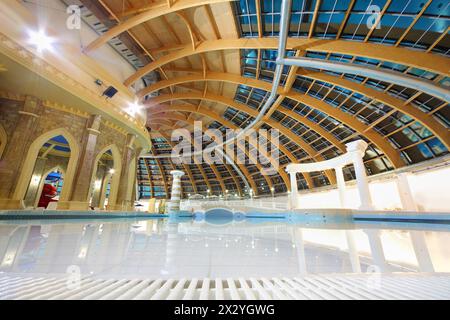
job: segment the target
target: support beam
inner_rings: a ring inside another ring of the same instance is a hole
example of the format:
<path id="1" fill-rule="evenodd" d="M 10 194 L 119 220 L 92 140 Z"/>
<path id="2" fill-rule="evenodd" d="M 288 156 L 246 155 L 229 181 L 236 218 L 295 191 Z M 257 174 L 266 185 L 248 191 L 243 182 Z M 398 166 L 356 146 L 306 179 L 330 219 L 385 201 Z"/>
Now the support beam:
<path id="1" fill-rule="evenodd" d="M 306 52 L 311 51 L 359 56 L 406 65 L 436 73 L 446 75 L 450 75 L 450 61 L 445 57 L 430 53 L 403 48 L 371 43 L 363 43 L 354 41 L 342 40 L 323 40 L 299 38 L 288 38 L 287 45 L 287 50 L 295 50 L 300 48 Z M 212 51 L 236 49 L 276 49 L 278 45 L 278 39 L 274 38 L 264 38 L 258 39 L 248 38 L 242 39 L 225 39 L 205 41 L 199 44 L 194 51 L 191 45 L 185 45 L 177 51 L 166 55 L 147 65 L 140 69 L 126 80 L 124 84 L 128 87 L 147 74 L 158 68 L 175 61 L 189 56 Z"/>
<path id="2" fill-rule="evenodd" d="M 150 86 L 141 90 L 137 95 L 141 98 L 153 92 L 161 90 L 170 86 L 174 86 L 182 83 L 186 83 L 198 81 L 223 81 L 238 84 L 243 84 L 247 86 L 264 90 L 270 90 L 270 84 L 264 81 L 247 78 L 237 75 L 227 73 L 213 72 L 208 72 L 202 75 L 200 74 L 198 70 L 193 70 L 194 74 L 190 75 L 157 82 Z M 287 85 L 283 90 L 280 86 L 279 91 L 280 95 L 266 115 L 264 119 L 269 119 L 271 114 L 276 110 L 303 123 L 332 143 L 334 145 L 343 152 L 345 152 L 345 148 L 343 144 L 338 141 L 333 135 L 328 132 L 315 122 L 292 111 L 284 108 L 278 108 L 285 96 L 292 99 L 290 95 L 291 92 Z M 296 76 L 296 72 L 292 73 Z M 287 79 L 289 80 L 289 75 Z"/>
<path id="3" fill-rule="evenodd" d="M 151 114 L 173 111 L 186 111 L 200 113 L 209 117 L 210 117 L 232 129 L 238 129 L 238 127 L 230 122 L 217 116 L 214 112 L 200 108 L 196 110 L 193 106 L 188 106 L 175 105 L 169 106 L 163 106 L 161 109 L 159 105 L 156 107 L 148 109 Z M 309 145 L 302 141 L 299 141 L 299 137 L 294 134 L 288 129 L 284 127 L 272 120 L 266 122 L 274 128 L 279 129 L 281 133 L 293 139 L 299 145 L 309 154 L 317 154 Z M 217 97 L 209 95 L 204 98 L 213 101 L 223 103 L 226 105 L 230 105 L 239 110 L 242 110 L 250 115 L 255 116 L 256 110 L 252 109 L 247 106 L 235 103 L 233 100 L 229 101 L 226 100 L 222 101 Z M 283 179 L 287 186 L 289 186 L 289 181 L 286 174 L 283 170 L 279 169 L 278 172 Z M 280 150 L 287 155 L 290 153 L 287 149 L 280 145 Z M 328 178 L 331 183 L 335 183 L 334 176 L 329 175 Z M 324 160 L 322 156 L 318 155 L 315 157 L 320 160 Z M 297 161 L 291 153 L 291 161 Z M 313 187 L 311 179 L 309 182 L 310 187 Z M 273 163 L 273 159 L 268 159 Z"/>
<path id="4" fill-rule="evenodd" d="M 202 114 L 202 110 L 203 109 L 199 108 L 195 111 L 191 111 L 194 113 L 198 113 L 209 117 L 227 127 L 233 129 L 237 129 L 239 128 L 232 123 L 218 117 L 215 113 L 204 110 Z M 189 118 L 183 118 L 182 116 L 174 114 L 170 112 L 171 110 L 167 110 L 168 113 L 165 112 L 162 116 L 161 113 L 159 116 L 165 118 L 175 118 L 180 121 L 188 124 L 194 126 L 195 121 Z M 252 184 L 252 188 L 256 188 L 254 192 L 257 192 L 256 183 L 253 178 L 248 172 L 244 165 L 238 163 L 238 166 L 244 176 L 242 179 L 246 178 L 245 179 Z M 264 177 L 269 188 L 272 187 L 272 183 L 269 177 L 264 176 Z M 251 156 L 248 151 L 248 150 L 240 148 L 238 145 L 237 148 L 241 149 L 246 155 L 250 160 Z M 262 169 L 261 165 L 255 161 L 257 159 L 253 159 L 256 163 L 257 168 L 261 171 Z M 153 119 L 157 119 L 159 114 L 153 115 L 152 113 L 151 118 Z M 207 128 L 203 127 L 201 131 L 206 132 Z M 172 110 L 174 111 L 184 111 L 183 109 L 181 110 Z M 177 106 L 173 106 L 170 108 L 177 108 Z M 239 169 L 235 168 L 236 172 Z M 252 178 L 250 181 L 250 176 Z M 244 180 L 245 185 L 246 184 Z"/>
<path id="5" fill-rule="evenodd" d="M 178 0 L 170 6 L 164 0 L 164 5 L 160 2 L 148 7 L 147 10 L 126 20 L 120 24 L 110 29 L 88 45 L 85 50 L 86 54 L 102 46 L 115 37 L 119 36 L 122 33 L 150 20 L 178 11 L 210 4 L 228 2 L 232 0 Z"/>
<path id="6" fill-rule="evenodd" d="M 324 102 L 303 94 L 297 93 L 292 93 L 289 97 L 321 111 L 335 118 L 366 137 L 380 149 L 388 158 L 392 163 L 394 167 L 400 167 L 405 165 L 398 151 L 393 148 L 384 138 L 373 130 L 365 131 L 367 126 L 350 115 L 339 110 Z M 258 111 L 243 104 L 236 102 L 232 99 L 210 94 L 204 96 L 196 93 L 182 93 L 184 94 L 162 95 L 148 100 L 147 107 L 153 112 L 163 112 L 165 107 L 160 104 L 168 101 L 192 99 L 206 100 L 221 103 L 225 105 L 244 112 L 255 117 Z M 321 158 L 309 145 L 300 139 L 293 140 L 298 144 L 317 161 Z M 292 132 L 287 133 L 288 129 L 277 122 L 271 120 L 271 125 L 287 136 L 292 135 Z"/>
<path id="7" fill-rule="evenodd" d="M 439 123 L 438 121 L 421 111 L 410 103 L 406 103 L 402 100 L 394 97 L 388 94 L 354 82 L 327 74 L 315 72 L 301 72 L 299 75 L 312 79 L 321 81 L 350 90 L 371 98 L 393 108 L 393 109 L 401 112 L 411 117 L 429 129 L 435 136 L 439 138 L 448 149 L 450 149 L 450 135 L 448 129 Z"/>
<path id="8" fill-rule="evenodd" d="M 441 86 L 425 80 L 393 71 L 358 65 L 356 64 L 307 58 L 285 58 L 277 61 L 277 63 L 294 66 L 316 69 L 320 69 L 345 74 L 345 73 L 358 75 L 369 78 L 394 84 L 424 92 L 428 94 L 436 97 L 444 101 L 450 102 L 450 95 L 449 90 Z"/>

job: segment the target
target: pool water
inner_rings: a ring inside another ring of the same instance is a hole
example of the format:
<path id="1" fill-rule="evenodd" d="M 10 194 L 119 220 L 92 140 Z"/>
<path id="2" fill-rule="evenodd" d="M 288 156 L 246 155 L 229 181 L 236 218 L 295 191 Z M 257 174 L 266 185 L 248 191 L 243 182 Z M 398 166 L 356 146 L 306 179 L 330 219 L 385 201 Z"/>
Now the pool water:
<path id="1" fill-rule="evenodd" d="M 369 223 L 326 224 L 288 223 L 278 220 L 260 219 L 232 221 L 186 218 L 182 220 L 152 219 L 110 221 L 94 220 L 66 220 L 58 222 L 22 221 L 0 223 L 0 274 L 51 275 L 65 274 L 75 266 L 84 275 L 120 278 L 190 278 L 286 277 L 310 274 L 333 274 L 375 272 L 450 272 L 450 229 L 448 225 Z"/>

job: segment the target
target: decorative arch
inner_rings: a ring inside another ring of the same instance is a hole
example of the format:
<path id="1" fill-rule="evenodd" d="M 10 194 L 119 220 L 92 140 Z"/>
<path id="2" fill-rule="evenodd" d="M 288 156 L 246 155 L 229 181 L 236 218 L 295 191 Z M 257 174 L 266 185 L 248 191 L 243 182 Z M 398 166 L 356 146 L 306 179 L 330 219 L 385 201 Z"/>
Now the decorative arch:
<path id="1" fill-rule="evenodd" d="M 6 147 L 8 139 L 7 134 L 3 126 L 0 123 L 0 158 L 1 160 L 4 151 Z"/>
<path id="2" fill-rule="evenodd" d="M 95 180 L 96 175 L 97 171 L 98 163 L 103 154 L 110 150 L 111 150 L 114 166 L 113 164 L 113 168 L 115 172 L 112 177 L 109 198 L 108 202 L 108 206 L 111 207 L 115 206 L 117 200 L 117 196 L 119 187 L 122 167 L 122 161 L 121 154 L 118 147 L 114 143 L 100 150 L 95 159 L 95 163 L 93 172 L 91 177 L 91 181 L 90 188 L 88 195 L 90 195 L 92 191 L 92 185 Z"/>
<path id="3" fill-rule="evenodd" d="M 66 176 L 60 198 L 60 201 L 68 201 L 68 196 L 71 191 L 76 168 L 80 153 L 80 147 L 77 140 L 66 128 L 58 128 L 44 133 L 35 139 L 29 149 L 25 158 L 24 163 L 17 182 L 13 196 L 13 199 L 20 201 L 24 199 L 28 185 L 30 182 L 35 164 L 41 148 L 47 141 L 56 136 L 63 136 L 68 142 L 70 150 L 70 156 L 66 172 Z"/>

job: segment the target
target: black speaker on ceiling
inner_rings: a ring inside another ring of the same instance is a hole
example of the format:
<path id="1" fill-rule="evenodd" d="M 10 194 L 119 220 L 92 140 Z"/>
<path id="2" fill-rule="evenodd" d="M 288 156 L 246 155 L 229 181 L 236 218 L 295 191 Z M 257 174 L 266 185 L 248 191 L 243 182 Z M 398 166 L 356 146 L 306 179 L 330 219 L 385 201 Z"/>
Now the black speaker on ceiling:
<path id="1" fill-rule="evenodd" d="M 103 92 L 103 96 L 106 96 L 107 98 L 111 98 L 115 96 L 117 94 L 118 90 L 115 88 L 111 86 L 110 86 Z"/>

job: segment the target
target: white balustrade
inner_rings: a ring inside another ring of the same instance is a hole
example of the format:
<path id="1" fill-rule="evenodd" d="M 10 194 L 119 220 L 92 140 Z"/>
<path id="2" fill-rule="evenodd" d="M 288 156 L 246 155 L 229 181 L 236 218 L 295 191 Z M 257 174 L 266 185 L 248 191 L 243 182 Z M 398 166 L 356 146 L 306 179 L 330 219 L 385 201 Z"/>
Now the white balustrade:
<path id="1" fill-rule="evenodd" d="M 299 207 L 298 202 L 299 195 L 298 197 L 297 173 L 303 173 L 330 170 L 335 170 L 341 205 L 344 209 L 346 206 L 346 191 L 345 182 L 342 169 L 345 165 L 353 164 L 355 172 L 361 205 L 359 209 L 362 210 L 372 210 L 373 208 L 367 177 L 363 160 L 364 155 L 368 145 L 364 140 L 358 140 L 346 144 L 347 149 L 347 153 L 332 159 L 320 162 L 295 164 L 290 164 L 286 167 L 286 171 L 290 174 L 291 182 L 290 205 L 292 209 L 296 209 Z"/>

